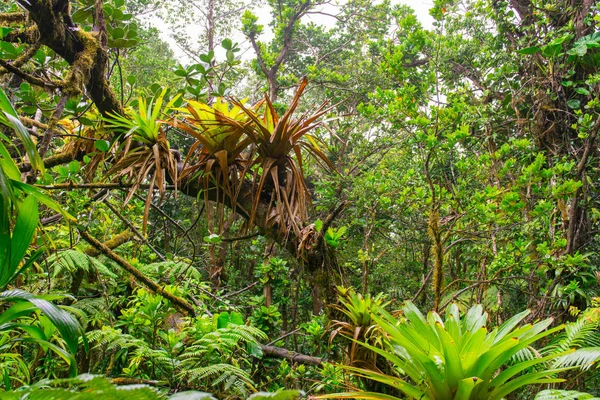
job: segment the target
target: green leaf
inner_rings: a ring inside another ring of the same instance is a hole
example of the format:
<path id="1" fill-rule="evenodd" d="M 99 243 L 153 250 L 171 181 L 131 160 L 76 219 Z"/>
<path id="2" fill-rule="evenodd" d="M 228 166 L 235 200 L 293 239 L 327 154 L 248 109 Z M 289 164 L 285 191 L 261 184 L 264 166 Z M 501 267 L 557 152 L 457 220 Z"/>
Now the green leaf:
<path id="1" fill-rule="evenodd" d="M 319 219 L 313 224 L 315 225 L 315 229 L 317 232 L 321 232 L 323 225 L 323 221 L 320 219 Z"/>
<path id="2" fill-rule="evenodd" d="M 11 240 L 11 250 L 10 275 L 12 276 L 14 272 L 23 259 L 28 248 L 32 240 L 39 221 L 37 200 L 32 196 L 28 196 L 21 204 L 19 212 Z M 2 288 L 9 282 L 0 282 L 0 288 Z"/>
<path id="3" fill-rule="evenodd" d="M 89 7 L 81 8 L 76 11 L 73 13 L 72 18 L 73 22 L 80 24 L 84 22 L 93 15 L 91 11 L 92 7 L 91 6 Z"/>
<path id="4" fill-rule="evenodd" d="M 579 109 L 581 106 L 581 101 L 577 99 L 572 99 L 567 101 L 567 106 L 570 108 L 575 109 Z"/>
<path id="5" fill-rule="evenodd" d="M 107 152 L 109 149 L 109 145 L 107 141 L 105 140 L 96 140 L 94 144 L 96 148 L 97 149 L 102 152 Z"/>
<path id="6" fill-rule="evenodd" d="M 200 60 L 206 63 L 210 63 L 212 58 L 207 54 L 200 54 L 199 59 L 200 57 Z"/>
<path id="7" fill-rule="evenodd" d="M 261 346 L 257 343 L 251 341 L 247 343 L 247 349 L 249 354 L 254 357 L 261 359 L 263 356 L 263 352 Z"/>
<path id="8" fill-rule="evenodd" d="M 123 28 L 117 27 L 112 30 L 112 36 L 113 40 L 120 39 L 124 38 L 125 34 L 125 32 Z"/>
<path id="9" fill-rule="evenodd" d="M 231 64 L 232 63 L 235 61 L 235 55 L 232 50 L 228 50 L 226 53 L 227 62 Z"/>
<path id="10" fill-rule="evenodd" d="M 12 289 L 0 293 L 0 300 L 9 301 L 28 302 L 40 310 L 52 323 L 58 329 L 72 354 L 76 354 L 79 339 L 82 334 L 82 328 L 74 317 L 50 302 L 25 291 L 18 289 Z M 5 317 L 2 314 L 2 319 Z"/>
<path id="11" fill-rule="evenodd" d="M 211 234 L 209 235 L 204 237 L 203 239 L 205 243 L 210 244 L 218 244 L 222 243 L 222 241 L 221 237 L 217 234 Z"/>
<path id="12" fill-rule="evenodd" d="M 516 52 L 519 54 L 529 55 L 534 54 L 540 51 L 540 48 L 536 46 L 532 46 L 532 47 L 525 48 L 517 50 Z"/>
<path id="13" fill-rule="evenodd" d="M 76 219 L 63 209 L 60 205 L 43 193 L 37 188 L 33 186 L 15 180 L 11 180 L 11 184 L 16 188 L 27 194 L 34 196 L 37 200 L 39 202 L 43 204 L 49 208 L 59 213 L 68 221 L 73 221 Z"/>
<path id="14" fill-rule="evenodd" d="M 174 71 L 174 74 L 181 77 L 185 77 L 189 74 L 188 73 L 185 69 L 178 69 Z"/>
<path id="15" fill-rule="evenodd" d="M 5 36 L 14 30 L 14 28 L 2 27 L 0 27 L 0 39 L 4 38 Z"/>
<path id="16" fill-rule="evenodd" d="M 219 314 L 218 313 L 217 322 L 217 329 L 222 329 L 227 327 L 230 322 L 230 316 L 228 312 L 224 312 Z"/>
<path id="17" fill-rule="evenodd" d="M 562 44 L 549 44 L 543 47 L 542 48 L 542 55 L 547 58 L 552 58 L 558 56 L 561 52 L 562 48 Z"/>
<path id="18" fill-rule="evenodd" d="M 232 311 L 230 314 L 230 323 L 237 325 L 244 325 L 245 322 L 242 314 L 238 312 Z"/>
<path id="19" fill-rule="evenodd" d="M 572 55 L 576 55 L 581 57 L 585 55 L 587 53 L 588 47 L 586 44 L 582 43 L 571 49 L 567 52 L 568 54 Z"/>
<path id="20" fill-rule="evenodd" d="M 75 161 L 71 161 L 68 165 L 68 169 L 71 174 L 76 174 L 80 169 L 80 164 L 79 162 L 74 160 Z"/>
<path id="21" fill-rule="evenodd" d="M 228 38 L 225 38 L 222 42 L 221 44 L 223 48 L 227 50 L 231 50 L 233 46 L 232 40 Z"/>
<path id="22" fill-rule="evenodd" d="M 44 166 L 35 146 L 28 131 L 20 121 L 17 113 L 10 102 L 4 91 L 0 87 L 0 110 L 4 113 L 0 113 L 0 122 L 13 128 L 19 139 L 22 142 L 29 157 L 29 161 L 33 168 L 44 173 Z"/>

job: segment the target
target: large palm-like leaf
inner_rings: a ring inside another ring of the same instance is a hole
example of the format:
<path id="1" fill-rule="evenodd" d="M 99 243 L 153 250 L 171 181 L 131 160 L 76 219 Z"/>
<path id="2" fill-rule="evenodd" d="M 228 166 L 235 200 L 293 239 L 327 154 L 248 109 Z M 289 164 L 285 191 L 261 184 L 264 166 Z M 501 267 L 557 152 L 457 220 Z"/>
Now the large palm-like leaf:
<path id="1" fill-rule="evenodd" d="M 19 274 L 30 266 L 42 254 L 43 250 L 41 249 L 37 251 L 30 257 L 28 261 L 21 265 L 26 253 L 33 238 L 39 221 L 37 200 L 32 196 L 28 196 L 21 205 L 17 219 L 13 229 L 7 218 L 0 218 L 0 290 L 4 290 Z M 0 204 L 4 203 L 7 199 L 0 197 Z"/>
<path id="2" fill-rule="evenodd" d="M 462 318 L 456 305 L 448 307 L 445 320 L 432 311 L 426 317 L 409 301 L 403 310 L 406 321 L 401 322 L 381 308 L 374 312 L 373 318 L 388 337 L 387 348 L 381 349 L 367 344 L 363 345 L 387 359 L 400 372 L 396 375 L 388 375 L 377 371 L 347 367 L 353 374 L 392 386 L 410 398 L 437 400 L 447 399 L 466 400 L 485 399 L 498 400 L 529 385 L 564 381 L 555 375 L 570 368 L 558 363 L 554 368 L 547 366 L 549 361 L 565 356 L 564 352 L 509 364 L 514 355 L 542 338 L 562 329 L 563 325 L 550 329 L 551 319 L 519 326 L 530 311 L 525 311 L 514 316 L 501 326 L 490 331 L 486 328 L 487 316 L 480 306 L 473 307 Z M 391 399 L 396 397 L 375 393 L 354 392 L 342 394 L 347 398 Z M 322 396 L 322 398 L 336 398 L 340 394 Z"/>
<path id="3" fill-rule="evenodd" d="M 52 209 L 63 214 L 66 220 L 73 220 L 73 217 L 67 213 L 55 202 L 35 187 L 21 182 L 21 173 L 17 163 L 12 157 L 4 143 L 13 144 L 17 142 L 7 137 L 0 133 L 0 195 L 3 199 L 0 209 L 2 213 L 0 219 L 7 219 L 11 218 L 13 210 L 17 209 L 23 197 L 28 195 L 34 197 L 40 202 Z M 28 161 L 35 171 L 44 172 L 44 165 L 30 136 L 28 131 L 23 125 L 19 119 L 16 111 L 1 87 L 0 89 L 0 123 L 9 127 L 15 134 L 27 153 Z"/>
<path id="4" fill-rule="evenodd" d="M 71 366 L 71 374 L 76 374 L 76 364 L 74 356 L 77 351 L 80 336 L 83 340 L 87 350 L 87 342 L 83 336 L 83 331 L 79 323 L 72 315 L 53 304 L 48 300 L 56 298 L 56 296 L 47 298 L 43 296 L 36 296 L 28 292 L 18 289 L 12 289 L 0 293 L 0 302 L 8 302 L 15 303 L 0 314 L 0 332 L 20 329 L 28 334 L 19 338 L 21 342 L 35 343 L 51 350 L 66 361 Z M 20 323 L 20 319 L 36 311 L 41 312 L 60 333 L 67 346 L 66 350 L 60 346 L 50 342 L 50 338 L 46 337 L 45 330 L 26 322 Z"/>

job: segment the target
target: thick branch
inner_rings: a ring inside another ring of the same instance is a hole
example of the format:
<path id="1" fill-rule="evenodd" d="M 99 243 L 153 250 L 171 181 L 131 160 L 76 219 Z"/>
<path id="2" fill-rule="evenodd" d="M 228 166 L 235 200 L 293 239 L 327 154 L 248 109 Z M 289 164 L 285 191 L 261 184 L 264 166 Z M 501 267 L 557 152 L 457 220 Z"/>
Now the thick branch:
<path id="1" fill-rule="evenodd" d="M 293 38 L 293 34 L 295 25 L 307 11 L 310 5 L 311 1 L 309 0 L 305 0 L 301 5 L 299 9 L 290 19 L 284 31 L 283 40 L 283 45 L 281 50 L 270 71 L 276 72 L 287 55 L 290 49 L 291 43 Z"/>
<path id="2" fill-rule="evenodd" d="M 105 115 L 109 112 L 122 113 L 122 108 L 110 86 L 106 78 L 106 70 L 108 62 L 108 57 L 106 51 L 100 44 L 97 35 L 85 32 L 80 28 L 69 26 L 63 14 L 64 10 L 54 11 L 51 1 L 37 0 L 19 0 L 19 4 L 27 10 L 31 19 L 36 23 L 40 36 L 40 41 L 55 52 L 73 66 L 73 77 L 77 78 L 78 83 L 85 83 L 88 94 L 100 112 Z"/>
<path id="3" fill-rule="evenodd" d="M 154 293 L 159 294 L 170 301 L 177 310 L 185 315 L 195 316 L 195 310 L 192 305 L 182 298 L 174 295 L 164 290 L 164 288 L 144 275 L 143 273 L 117 254 L 104 244 L 93 237 L 86 231 L 81 228 L 80 233 L 82 238 L 87 241 L 90 245 L 98 250 L 98 251 L 117 263 L 120 267 L 133 276 L 141 283 Z"/>
<path id="4" fill-rule="evenodd" d="M 128 242 L 134 235 L 130 230 L 126 230 L 114 236 L 109 240 L 103 243 L 103 245 L 110 249 L 114 249 Z M 91 246 L 84 250 L 87 255 L 93 257 L 98 257 L 101 253 L 97 248 Z"/>
<path id="5" fill-rule="evenodd" d="M 262 352 L 264 357 L 284 358 L 291 361 L 295 363 L 305 364 L 310 365 L 321 366 L 324 361 L 320 358 L 306 355 L 302 354 L 282 348 L 271 346 L 261 345 Z"/>
<path id="6" fill-rule="evenodd" d="M 0 59 L 0 66 L 5 70 L 14 74 L 18 76 L 29 83 L 43 88 L 50 89 L 54 89 L 58 86 L 55 84 L 34 76 L 22 71 L 18 68 L 14 66 L 10 63 Z"/>

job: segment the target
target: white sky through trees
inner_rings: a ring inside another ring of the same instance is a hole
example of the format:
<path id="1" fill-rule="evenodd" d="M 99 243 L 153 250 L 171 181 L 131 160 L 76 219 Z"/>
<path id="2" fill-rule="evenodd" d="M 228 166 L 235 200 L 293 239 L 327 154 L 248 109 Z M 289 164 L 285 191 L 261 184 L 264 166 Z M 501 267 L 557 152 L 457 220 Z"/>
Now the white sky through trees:
<path id="1" fill-rule="evenodd" d="M 178 46 L 173 38 L 168 35 L 170 31 L 164 20 L 155 15 L 148 17 L 147 21 L 161 31 L 161 39 L 168 43 L 173 50 L 177 59 L 184 65 L 193 62 L 187 54 Z M 429 10 L 433 5 L 433 0 L 392 0 L 392 4 L 404 4 L 409 6 L 414 10 L 417 17 L 425 28 L 431 28 L 434 19 L 429 15 Z M 267 5 L 259 6 L 252 11 L 259 17 L 259 23 L 265 26 L 264 30 L 259 39 L 264 42 L 268 42 L 272 37 L 272 33 L 269 27 L 269 23 L 271 19 L 270 11 Z M 241 57 L 244 60 L 249 60 L 255 57 L 247 40 L 240 31 L 241 23 L 239 27 L 233 29 L 231 39 L 238 42 L 242 50 Z M 330 27 L 334 26 L 335 22 L 334 18 L 319 14 L 313 14 L 307 18 L 318 24 Z M 190 25 L 187 30 L 190 37 L 198 36 L 202 31 L 204 25 L 200 23 L 196 25 Z M 332 5 L 323 9 L 323 13 L 336 14 L 336 6 Z M 217 48 L 217 58 L 222 58 L 225 54 L 219 54 L 219 45 Z"/>

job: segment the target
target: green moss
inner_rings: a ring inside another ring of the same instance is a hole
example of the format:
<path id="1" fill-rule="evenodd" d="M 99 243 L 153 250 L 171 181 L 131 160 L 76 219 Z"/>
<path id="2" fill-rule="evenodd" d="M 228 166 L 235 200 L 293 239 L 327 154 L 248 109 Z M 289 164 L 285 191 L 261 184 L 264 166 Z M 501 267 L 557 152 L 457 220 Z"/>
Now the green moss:
<path id="1" fill-rule="evenodd" d="M 80 30 L 75 32 L 75 33 L 83 44 L 83 50 L 77 54 L 71 68 L 71 70 L 66 80 L 65 79 L 66 85 L 64 90 L 68 95 L 73 96 L 82 92 L 83 88 L 88 82 L 96 59 L 97 53 L 100 49 L 99 42 L 97 38 L 97 34 Z"/>
<path id="2" fill-rule="evenodd" d="M 26 14 L 25 13 L 17 12 L 12 12 L 8 13 L 0 13 L 0 25 L 7 25 L 22 24 L 26 22 L 27 18 Z"/>

